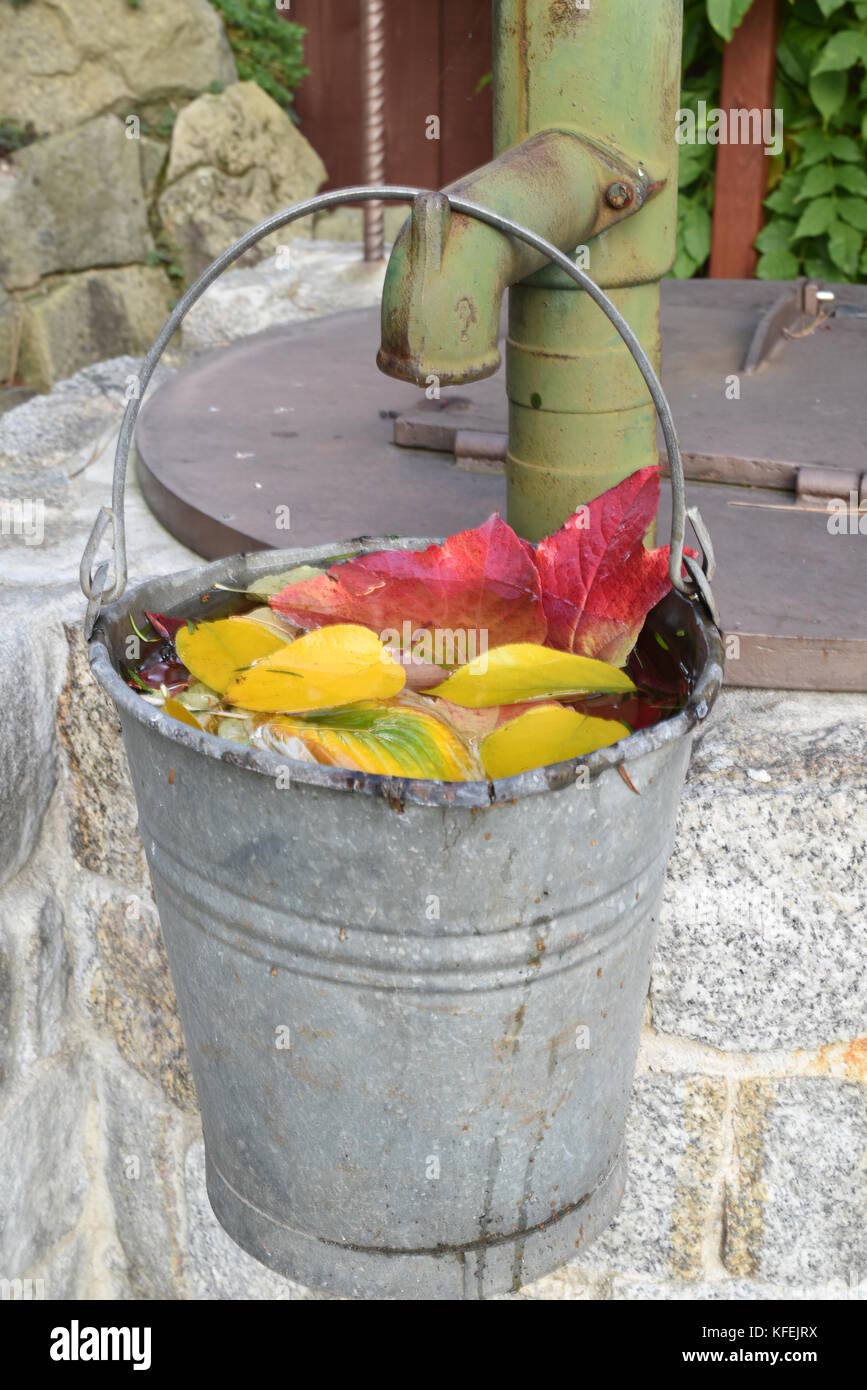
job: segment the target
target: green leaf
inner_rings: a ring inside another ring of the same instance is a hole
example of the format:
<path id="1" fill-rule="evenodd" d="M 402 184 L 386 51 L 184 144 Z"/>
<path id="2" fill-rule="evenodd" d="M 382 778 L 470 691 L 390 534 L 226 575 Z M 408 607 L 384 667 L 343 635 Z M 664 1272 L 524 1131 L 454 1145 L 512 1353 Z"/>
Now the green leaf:
<path id="1" fill-rule="evenodd" d="M 682 230 L 684 248 L 689 256 L 698 264 L 702 264 L 710 254 L 712 223 L 710 214 L 705 207 L 697 203 L 690 205 L 684 220 Z"/>
<path id="2" fill-rule="evenodd" d="M 867 36 L 855 30 L 842 30 L 832 35 L 812 69 L 813 76 L 824 73 L 847 70 L 858 63 L 867 63 Z"/>
<path id="3" fill-rule="evenodd" d="M 867 173 L 862 167 L 845 166 L 836 170 L 836 182 L 837 186 L 844 189 L 848 192 L 858 196 L 867 197 Z"/>
<path id="4" fill-rule="evenodd" d="M 796 199 L 797 202 L 813 199 L 831 191 L 836 185 L 835 171 L 832 166 L 825 164 L 820 164 L 814 166 L 807 171 Z"/>
<path id="5" fill-rule="evenodd" d="M 756 268 L 756 277 L 769 280 L 797 278 L 800 268 L 800 263 L 796 256 L 789 251 L 781 250 L 775 250 L 761 255 Z"/>
<path id="6" fill-rule="evenodd" d="M 848 84 L 846 71 L 835 71 L 833 72 L 823 72 L 810 78 L 808 89 L 811 99 L 822 115 L 826 123 L 844 105 Z"/>
<path id="7" fill-rule="evenodd" d="M 844 162 L 860 163 L 863 157 L 863 149 L 852 137 L 842 134 L 836 134 L 831 141 L 830 152 L 834 158 Z"/>
<path id="8" fill-rule="evenodd" d="M 867 246 L 863 252 L 859 265 L 859 269 L 862 275 L 867 276 Z"/>
<path id="9" fill-rule="evenodd" d="M 867 201 L 849 196 L 844 196 L 837 197 L 836 204 L 838 217 L 861 232 L 867 233 Z"/>
<path id="10" fill-rule="evenodd" d="M 828 17 L 847 3 L 847 0 L 815 0 L 824 17 Z"/>
<path id="11" fill-rule="evenodd" d="M 802 152 L 797 165 L 805 169 L 820 162 L 828 157 L 832 151 L 833 137 L 821 128 L 815 126 L 806 130 L 798 132 L 792 137 Z"/>
<path id="12" fill-rule="evenodd" d="M 264 576 L 250 584 L 247 592 L 255 597 L 268 598 L 280 592 L 288 585 L 316 577 L 323 572 L 319 567 L 302 564 L 287 571 L 276 574 Z"/>
<path id="13" fill-rule="evenodd" d="M 731 39 L 735 28 L 739 25 L 751 6 L 753 0 L 707 0 L 707 12 L 709 21 L 716 32 L 727 41 Z"/>
<path id="14" fill-rule="evenodd" d="M 826 197 L 812 202 L 804 209 L 799 222 L 793 234 L 793 240 L 806 236 L 822 235 L 835 221 L 836 214 L 835 203 L 832 198 Z"/>
<path id="15" fill-rule="evenodd" d="M 762 228 L 753 244 L 756 249 L 763 253 L 782 250 L 788 251 L 795 229 L 795 221 L 783 218 L 774 218 Z"/>
<path id="16" fill-rule="evenodd" d="M 828 251 L 833 263 L 849 277 L 856 273 L 863 242 L 863 236 L 859 231 L 841 221 L 837 221 L 830 227 L 828 235 Z"/>
<path id="17" fill-rule="evenodd" d="M 775 190 L 764 200 L 766 207 L 775 212 L 787 216 L 796 216 L 800 212 L 796 200 L 800 185 L 799 178 L 786 175 Z"/>

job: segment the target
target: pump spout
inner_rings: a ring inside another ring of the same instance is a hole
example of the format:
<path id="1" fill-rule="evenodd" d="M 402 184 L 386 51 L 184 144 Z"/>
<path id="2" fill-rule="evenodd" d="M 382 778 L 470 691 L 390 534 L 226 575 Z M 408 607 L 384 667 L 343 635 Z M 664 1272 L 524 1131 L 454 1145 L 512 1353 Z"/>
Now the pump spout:
<path id="1" fill-rule="evenodd" d="M 433 377 L 444 386 L 491 376 L 499 368 L 498 332 L 504 289 L 525 279 L 545 263 L 543 254 L 479 221 L 454 212 L 448 200 L 449 192 L 529 226 L 565 251 L 572 252 L 611 225 L 636 212 L 655 189 L 646 174 L 569 132 L 553 130 L 534 135 L 442 192 L 420 195 L 394 246 L 387 271 L 382 300 L 382 343 L 377 359 L 380 369 L 391 376 L 424 386 Z"/>
<path id="2" fill-rule="evenodd" d="M 569 254 L 611 296 L 660 370 L 659 283 L 674 261 L 677 218 L 677 114 L 680 99 L 682 0 L 493 0 L 494 161 L 446 190 L 531 228 Z M 533 541 L 555 530 L 576 508 L 658 458 L 655 413 L 641 374 L 604 315 L 564 272 L 489 225 L 458 215 L 441 194 L 420 197 L 393 250 L 384 288 L 379 365 L 385 372 L 416 384 L 460 384 L 492 374 L 500 364 L 497 340 L 502 292 L 510 285 L 506 370 L 510 440 L 506 460 L 507 518 L 519 534 Z"/>

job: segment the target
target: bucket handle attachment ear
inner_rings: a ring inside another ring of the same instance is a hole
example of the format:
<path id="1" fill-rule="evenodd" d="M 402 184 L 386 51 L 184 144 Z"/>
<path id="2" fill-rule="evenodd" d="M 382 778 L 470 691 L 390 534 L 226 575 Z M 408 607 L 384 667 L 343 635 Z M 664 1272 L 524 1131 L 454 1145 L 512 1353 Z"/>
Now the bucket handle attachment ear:
<path id="1" fill-rule="evenodd" d="M 89 641 L 103 605 L 122 597 L 127 581 L 124 498 L 129 453 L 141 402 L 166 346 L 188 312 L 218 276 L 260 240 L 304 216 L 347 203 L 447 199 L 454 212 L 477 219 L 539 251 L 590 295 L 623 339 L 646 382 L 660 421 L 667 451 L 672 494 L 669 574 L 673 588 L 688 598 L 700 597 L 717 628 L 721 620 L 709 585 L 715 568 L 710 536 L 696 508 L 686 509 L 683 465 L 672 412 L 655 369 L 632 329 L 612 302 L 583 269 L 551 243 L 512 219 L 459 197 L 406 186 L 391 185 L 351 187 L 319 195 L 285 208 L 252 228 L 211 263 L 180 298 L 145 357 L 134 394 L 127 403 L 116 446 L 111 507 L 101 507 L 82 557 L 79 582 L 88 602 L 84 626 Z M 684 554 L 685 526 L 688 517 L 702 553 L 699 560 Z M 103 536 L 111 525 L 112 536 L 111 555 L 94 566 Z"/>

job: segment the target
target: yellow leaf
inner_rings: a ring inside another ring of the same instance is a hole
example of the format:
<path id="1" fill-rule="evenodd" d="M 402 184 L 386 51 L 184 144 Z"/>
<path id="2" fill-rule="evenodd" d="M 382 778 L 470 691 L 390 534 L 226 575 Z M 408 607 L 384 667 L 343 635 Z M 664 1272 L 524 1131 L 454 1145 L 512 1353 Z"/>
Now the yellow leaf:
<path id="1" fill-rule="evenodd" d="M 587 716 L 562 706 L 548 705 L 526 712 L 488 735 L 481 743 L 480 752 L 487 776 L 492 779 L 501 779 L 535 768 L 570 760 L 614 743 L 629 735 L 629 728 L 618 721 Z"/>
<path id="2" fill-rule="evenodd" d="M 255 735 L 256 741 L 292 757 L 299 758 L 298 744 L 319 763 L 344 767 L 367 773 L 451 781 L 477 780 L 483 777 L 481 766 L 460 737 L 446 722 L 420 709 L 400 704 L 384 705 L 366 703 L 327 713 L 301 718 L 284 717 L 261 724 Z"/>
<path id="3" fill-rule="evenodd" d="M 192 630 L 180 628 L 174 641 L 178 657 L 196 678 L 220 693 L 225 693 L 240 671 L 259 659 L 287 644 L 288 639 L 254 623 L 241 623 L 228 619 L 201 622 Z"/>
<path id="4" fill-rule="evenodd" d="M 280 650 L 265 657 L 231 684 L 226 693 L 229 702 L 256 711 L 296 713 L 336 708 L 362 701 L 387 699 L 397 694 L 405 684 L 405 672 L 391 657 L 379 638 L 369 629 L 354 624 L 337 624 L 310 632 Z"/>
<path id="5" fill-rule="evenodd" d="M 272 609 L 267 605 L 254 608 L 247 612 L 233 615 L 229 620 L 234 623 L 244 622 L 257 624 L 278 636 L 285 642 L 291 641 L 300 631 L 284 620 Z"/>
<path id="6" fill-rule="evenodd" d="M 631 692 L 636 688 L 625 672 L 604 662 L 530 643 L 516 643 L 495 648 L 479 656 L 453 673 L 447 680 L 426 692 L 465 707 L 483 708 L 532 700 L 557 698 L 593 692 Z"/>
<path id="7" fill-rule="evenodd" d="M 167 697 L 162 705 L 163 712 L 167 714 L 179 722 L 189 725 L 197 729 L 201 729 L 201 726 L 195 716 L 190 712 L 176 699 L 172 697 Z"/>

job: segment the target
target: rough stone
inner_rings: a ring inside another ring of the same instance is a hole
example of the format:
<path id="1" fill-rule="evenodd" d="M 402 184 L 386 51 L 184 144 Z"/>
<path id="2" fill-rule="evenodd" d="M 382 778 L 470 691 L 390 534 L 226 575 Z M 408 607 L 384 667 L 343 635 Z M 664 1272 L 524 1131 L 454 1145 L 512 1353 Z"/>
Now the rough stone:
<path id="1" fill-rule="evenodd" d="M 120 725 L 114 706 L 98 685 L 90 672 L 81 628 L 66 627 L 69 657 L 67 680 L 57 703 L 58 730 L 69 776 L 69 834 L 72 851 L 79 864 L 93 872 L 110 877 L 140 892 L 147 873 L 139 835 L 135 801 L 121 738 Z"/>
<path id="2" fill-rule="evenodd" d="M 44 901 L 38 918 L 38 930 L 31 955 L 31 971 L 36 977 L 36 1028 L 38 1049 L 41 1056 L 49 1056 L 59 1051 L 62 1047 L 71 969 L 64 936 L 64 915 L 59 899 L 52 891 Z"/>
<path id="3" fill-rule="evenodd" d="M 863 969 L 863 924 L 867 910 L 867 777 L 867 696 L 813 693 L 808 699 L 787 692 L 723 691 L 710 727 L 696 746 L 681 807 L 675 850 L 669 867 L 651 993 L 654 1025 L 662 1032 L 697 1039 L 727 1051 L 810 1046 L 860 1037 L 867 1017 L 867 973 Z M 748 774 L 763 769 L 771 780 L 757 782 Z"/>
<path id="4" fill-rule="evenodd" d="M 125 1068 L 113 1067 L 105 1071 L 99 1086 L 106 1136 L 106 1176 L 111 1195 L 117 1234 L 127 1262 L 126 1278 L 132 1298 L 175 1299 L 188 1296 L 182 1273 L 185 1241 L 185 1229 L 183 1117 L 158 1093 Z"/>
<path id="5" fill-rule="evenodd" d="M 365 265 L 359 247 L 337 242 L 319 242 L 298 238 L 279 246 L 277 254 L 251 269 L 239 269 L 217 280 L 185 319 L 182 333 L 185 350 L 196 352 L 208 350 L 270 328 L 324 314 L 366 307 L 380 301 L 385 271 L 384 265 Z"/>
<path id="6" fill-rule="evenodd" d="M 205 266 L 252 225 L 281 208 L 314 194 L 327 176 L 323 163 L 283 109 L 254 82 L 241 82 L 219 95 L 204 95 L 183 109 L 175 123 L 164 189 L 159 201 L 159 213 L 188 279 L 196 277 Z M 249 265 L 272 253 L 279 239 L 286 240 L 294 234 L 291 228 L 253 247 L 243 260 Z"/>
<path id="7" fill-rule="evenodd" d="M 13 298 L 0 285 L 0 385 L 13 379 L 17 374 L 17 368 L 14 359 L 16 351 L 17 329 L 19 311 Z"/>
<path id="8" fill-rule="evenodd" d="M 160 140 L 145 136 L 141 136 L 138 142 L 140 161 L 140 169 L 142 185 L 146 202 L 149 205 L 153 199 L 159 178 L 168 157 L 168 145 Z"/>
<path id="9" fill-rule="evenodd" d="M 233 83 L 237 72 L 220 17 L 206 0 L 147 0 L 136 8 L 120 0 L 30 0 L 25 6 L 0 5 L 0 49 L 4 59 L 0 72 L 0 112 L 22 125 L 31 119 L 40 135 L 69 129 L 102 112 L 145 114 L 144 109 L 194 97 L 216 83 Z"/>
<path id="10" fill-rule="evenodd" d="M 699 1279 L 702 1269 L 702 1247 L 705 1229 L 710 1221 L 715 1172 L 722 1152 L 726 1082 L 701 1075 L 645 1075 L 635 1080 L 627 1127 L 628 1181 L 621 1209 L 608 1229 L 574 1263 L 574 1268 L 597 1275 L 638 1274 L 686 1281 Z"/>
<path id="11" fill-rule="evenodd" d="M 93 968 L 86 969 L 90 978 L 80 980 L 80 989 L 92 1017 L 112 1036 L 123 1058 L 143 1076 L 159 1085 L 170 1101 L 190 1111 L 197 1111 L 196 1099 L 174 991 L 156 910 L 151 900 L 130 892 L 125 898 L 113 897 L 104 900 L 95 911 L 88 913 L 86 929 L 97 947 Z"/>
<path id="12" fill-rule="evenodd" d="M 7 1097 L 0 1115 L 0 1267 L 5 1278 L 23 1277 L 65 1235 L 73 1230 L 81 1215 L 88 1183 L 84 1154 L 90 1080 L 89 1069 L 81 1058 L 59 1062 L 37 1062 L 25 1082 L 19 1083 Z"/>
<path id="13" fill-rule="evenodd" d="M 56 381 L 70 376 L 82 367 L 108 357 L 145 353 L 168 315 L 171 291 L 168 279 L 158 267 L 132 265 L 114 269 L 102 269 L 48 278 L 19 299 L 24 312 L 19 371 L 21 379 L 46 391 Z"/>
<path id="14" fill-rule="evenodd" d="M 186 1192 L 189 1215 L 189 1246 L 186 1263 L 186 1274 L 193 1298 L 203 1300 L 325 1300 L 327 1296 L 275 1275 L 237 1246 L 219 1224 L 208 1201 L 205 1183 L 204 1145 L 200 1139 L 189 1146 L 186 1158 Z"/>
<path id="15" fill-rule="evenodd" d="M 781 1285 L 813 1288 L 867 1286 L 867 1199 L 864 1182 L 864 1162 L 867 1149 L 867 1088 L 858 1083 L 824 1078 L 799 1078 L 776 1080 L 750 1080 L 741 1085 L 734 1123 L 734 1169 L 726 1188 L 723 1262 L 732 1275 Z"/>
<path id="16" fill-rule="evenodd" d="M 144 262 L 152 244 L 148 227 L 140 155 L 136 141 L 127 139 L 123 122 L 108 113 L 70 131 L 58 134 L 21 149 L 0 171 L 0 281 L 7 290 L 29 288 L 48 274 Z"/>
<path id="17" fill-rule="evenodd" d="M 89 365 L 55 385 L 50 394 L 34 397 L 0 416 L 0 479 L 5 480 L 13 467 L 37 486 L 44 475 L 62 471 L 70 476 L 77 474 L 94 460 L 95 453 L 118 429 L 125 403 L 126 393 L 137 380 L 142 363 L 141 358 L 126 355 Z M 155 387 L 167 378 L 168 370 L 160 365 L 153 379 Z"/>
<path id="18" fill-rule="evenodd" d="M 24 601 L 19 593 L 0 593 L 0 708 L 4 713 L 0 726 L 0 846 L 0 885 L 17 874 L 33 849 L 56 779 L 56 747 L 53 703 L 62 678 L 57 633 L 44 606 Z"/>

